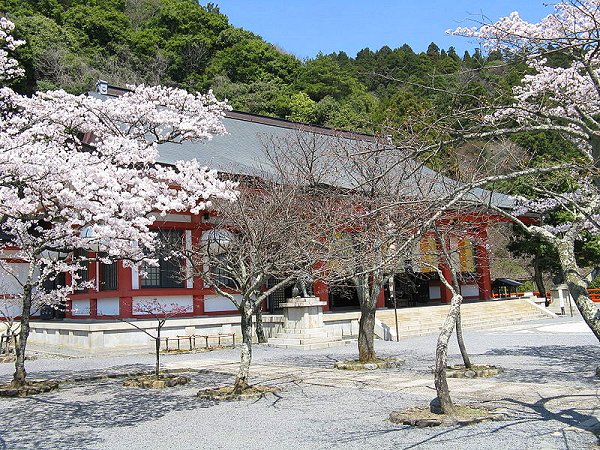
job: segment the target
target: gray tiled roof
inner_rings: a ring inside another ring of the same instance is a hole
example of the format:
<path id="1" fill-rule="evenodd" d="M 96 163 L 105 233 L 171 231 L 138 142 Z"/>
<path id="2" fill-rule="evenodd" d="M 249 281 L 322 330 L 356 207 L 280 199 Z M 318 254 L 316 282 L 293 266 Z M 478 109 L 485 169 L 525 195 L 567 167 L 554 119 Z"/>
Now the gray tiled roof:
<path id="1" fill-rule="evenodd" d="M 221 172 L 254 176 L 260 176 L 271 171 L 265 153 L 265 140 L 270 138 L 283 139 L 296 133 L 321 133 L 332 136 L 333 131 L 326 128 L 305 126 L 287 121 L 231 111 L 223 121 L 228 134 L 215 136 L 210 140 L 203 142 L 167 143 L 159 146 L 160 162 L 169 164 L 181 160 L 197 159 L 201 163 Z M 450 193 L 460 187 L 461 183 L 444 176 L 439 173 L 415 163 L 414 168 L 415 174 L 404 179 L 407 186 L 406 192 L 410 195 L 416 195 L 437 197 Z M 477 201 L 508 209 L 514 207 L 515 199 L 506 195 L 477 188 L 465 196 L 465 200 Z M 343 139 L 357 139 L 363 143 L 375 140 L 372 136 L 344 132 Z M 90 95 L 102 98 L 108 98 L 92 91 Z"/>
<path id="2" fill-rule="evenodd" d="M 208 141 L 200 143 L 164 144 L 159 147 L 161 162 L 172 163 L 178 160 L 186 160 L 194 158 L 211 168 L 223 172 L 247 175 L 261 175 L 267 169 L 262 136 L 274 136 L 284 138 L 293 130 L 264 124 L 226 117 L 223 121 L 228 134 L 215 136 Z"/>

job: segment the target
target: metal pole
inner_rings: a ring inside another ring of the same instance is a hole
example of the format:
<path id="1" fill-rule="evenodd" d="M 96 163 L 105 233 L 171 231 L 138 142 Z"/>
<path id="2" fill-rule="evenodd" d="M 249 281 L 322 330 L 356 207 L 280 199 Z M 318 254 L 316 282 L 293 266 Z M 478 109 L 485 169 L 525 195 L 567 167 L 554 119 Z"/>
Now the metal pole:
<path id="1" fill-rule="evenodd" d="M 570 316 L 573 317 L 573 313 L 572 298 L 569 290 L 568 292 L 567 290 L 568 294 L 569 303 L 570 311 Z"/>
<path id="2" fill-rule="evenodd" d="M 398 343 L 399 339 L 399 327 L 397 309 L 397 298 L 395 294 L 395 282 L 394 277 L 390 277 L 389 282 L 388 282 L 390 286 L 390 295 L 392 296 L 394 304 L 395 324 L 396 336 L 396 340 Z"/>

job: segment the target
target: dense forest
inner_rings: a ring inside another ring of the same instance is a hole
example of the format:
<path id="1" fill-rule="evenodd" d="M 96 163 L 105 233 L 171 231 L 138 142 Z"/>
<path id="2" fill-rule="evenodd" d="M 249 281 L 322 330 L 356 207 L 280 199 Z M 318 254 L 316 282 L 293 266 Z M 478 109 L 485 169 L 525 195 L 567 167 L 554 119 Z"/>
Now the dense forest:
<path id="1" fill-rule="evenodd" d="M 365 48 L 352 57 L 343 52 L 323 55 L 303 61 L 266 42 L 259 36 L 231 25 L 215 4 L 201 6 L 194 0 L 0 0 L 0 10 L 17 24 L 16 35 L 28 41 L 18 54 L 29 75 L 18 88 L 28 93 L 38 89 L 61 88 L 74 93 L 88 90 L 99 77 L 117 85 L 140 83 L 176 85 L 192 90 L 212 89 L 220 98 L 228 98 L 235 109 L 338 128 L 376 132 L 384 121 L 400 122 L 415 112 L 433 107 L 441 110 L 451 107 L 453 102 L 488 94 L 491 83 L 508 87 L 518 78 L 521 68 L 517 65 L 494 70 L 499 55 L 483 56 L 478 50 L 459 56 L 453 48 L 442 50 L 433 42 L 424 53 L 416 53 L 407 45 L 393 49 L 385 46 L 377 50 Z M 456 97 L 447 92 L 459 82 L 470 96 Z M 469 80 L 464 79 L 465 69 L 473 69 Z"/>
<path id="2" fill-rule="evenodd" d="M 139 83 L 175 85 L 194 91 L 213 90 L 219 98 L 227 98 L 235 109 L 302 122 L 342 129 L 373 133 L 385 132 L 420 117 L 425 121 L 490 100 L 509 96 L 512 86 L 518 83 L 526 69 L 522 62 L 508 59 L 497 53 L 484 55 L 477 49 L 459 56 L 454 48 L 442 49 L 432 42 L 426 52 L 415 53 L 408 44 L 397 48 L 363 49 L 353 57 L 343 52 L 318 55 L 312 59 L 301 60 L 270 44 L 254 33 L 231 25 L 215 3 L 200 6 L 196 0 L 0 0 L 0 12 L 16 23 L 15 37 L 28 41 L 17 54 L 28 75 L 13 87 L 24 93 L 60 88 L 73 93 L 86 92 L 99 78 L 120 86 Z M 558 135 L 540 132 L 511 136 L 512 142 L 525 151 L 528 165 L 538 165 L 571 158 L 570 145 Z M 460 171 L 475 154 L 479 157 L 477 164 L 508 168 L 502 150 L 489 145 L 484 153 L 472 145 L 454 148 L 429 162 L 449 175 L 460 178 Z M 527 237 L 521 236 L 515 240 L 514 254 L 538 255 L 541 243 L 528 248 Z M 530 194 L 527 181 L 497 188 L 526 195 Z M 596 241 L 586 259 L 591 261 L 599 259 L 600 247 Z"/>

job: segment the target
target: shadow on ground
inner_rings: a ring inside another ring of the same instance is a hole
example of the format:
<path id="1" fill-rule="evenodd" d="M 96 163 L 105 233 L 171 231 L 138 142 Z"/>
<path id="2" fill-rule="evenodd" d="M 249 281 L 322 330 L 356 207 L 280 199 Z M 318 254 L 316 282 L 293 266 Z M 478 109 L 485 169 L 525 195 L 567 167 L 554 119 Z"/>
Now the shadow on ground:
<path id="1" fill-rule="evenodd" d="M 547 345 L 545 346 L 530 346 L 507 348 L 496 348 L 488 351 L 482 355 L 489 361 L 493 361 L 497 365 L 501 366 L 506 370 L 499 379 L 504 379 L 516 382 L 543 383 L 553 382 L 595 384 L 595 372 L 600 360 L 600 346 L 575 346 Z M 503 365 L 502 362 L 505 357 L 516 364 Z M 521 357 L 517 362 L 514 357 Z"/>
<path id="2" fill-rule="evenodd" d="M 158 419 L 172 411 L 192 410 L 210 407 L 214 402 L 198 400 L 194 395 L 198 389 L 232 382 L 231 375 L 216 372 L 192 373 L 192 383 L 184 389 L 177 388 L 160 390 L 148 390 L 122 387 L 122 379 L 104 380 L 93 382 L 66 384 L 62 389 L 54 393 L 15 399 L 0 399 L 0 450 L 17 449 L 75 449 L 86 448 L 100 442 L 102 429 L 133 426 L 141 422 Z"/>
<path id="3" fill-rule="evenodd" d="M 530 403 L 511 398 L 504 398 L 489 405 L 492 409 L 500 406 L 506 417 L 505 421 L 481 423 L 472 425 L 429 428 L 421 429 L 417 435 L 414 427 L 402 425 L 392 427 L 380 427 L 375 429 L 351 430 L 338 437 L 337 442 L 343 445 L 387 435 L 394 444 L 394 448 L 406 450 L 412 449 L 453 447 L 462 448 L 470 440 L 471 446 L 475 444 L 478 448 L 485 436 L 515 434 L 523 434 L 524 430 L 532 444 L 537 449 L 538 439 L 543 437 L 547 444 L 550 435 L 554 436 L 553 440 L 557 448 L 588 448 L 590 442 L 588 432 L 596 436 L 596 443 L 600 443 L 600 422 L 594 414 L 598 406 L 597 395 L 565 395 L 546 397 Z M 578 408 L 565 407 L 566 405 L 578 403 Z M 406 439 L 409 435 L 418 439 Z"/>

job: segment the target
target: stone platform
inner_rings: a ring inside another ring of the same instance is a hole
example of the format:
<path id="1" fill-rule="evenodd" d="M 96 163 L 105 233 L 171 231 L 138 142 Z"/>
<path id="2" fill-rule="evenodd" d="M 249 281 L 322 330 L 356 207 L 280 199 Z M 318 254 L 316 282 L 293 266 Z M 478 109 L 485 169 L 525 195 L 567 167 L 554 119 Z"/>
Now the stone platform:
<path id="1" fill-rule="evenodd" d="M 276 347 L 307 350 L 328 348 L 345 344 L 351 342 L 342 340 L 341 336 L 333 336 L 328 334 L 323 321 L 323 307 L 326 303 L 317 298 L 309 297 L 311 298 L 293 298 L 282 304 L 284 312 L 284 323 L 282 331 L 278 333 L 273 337 L 268 340 L 268 345 Z"/>

